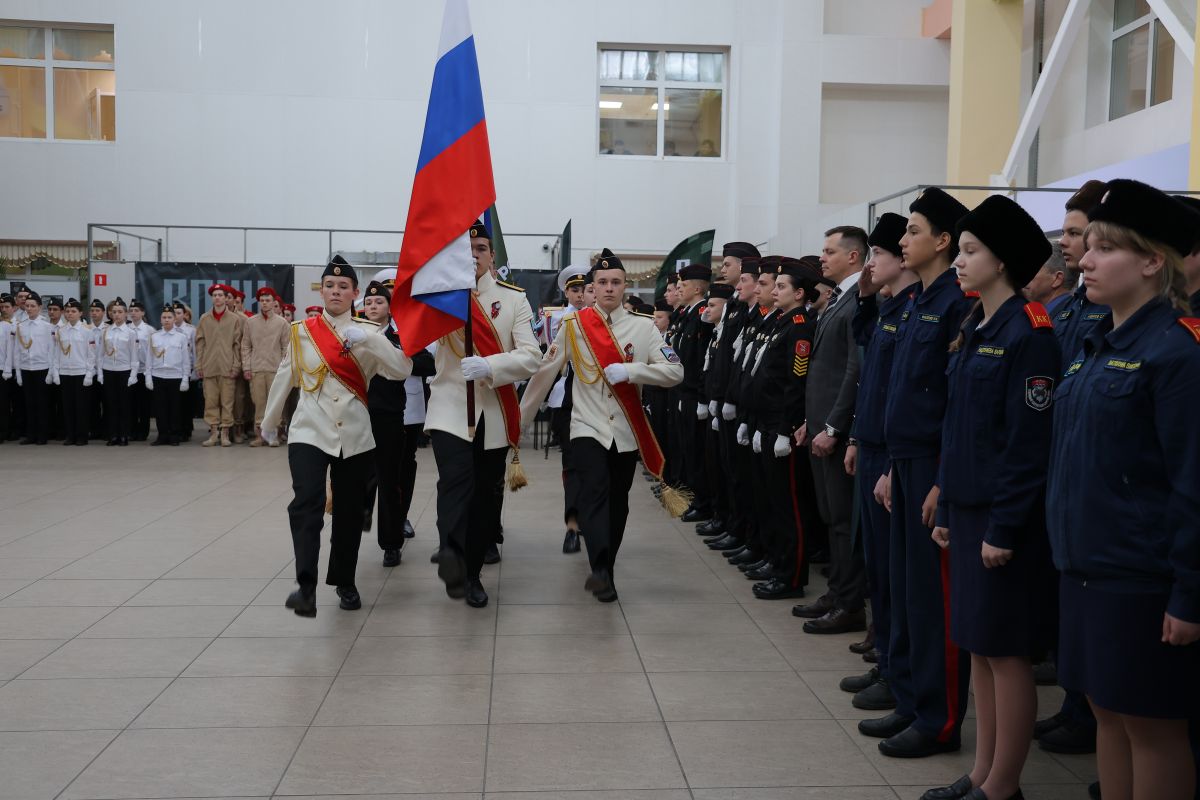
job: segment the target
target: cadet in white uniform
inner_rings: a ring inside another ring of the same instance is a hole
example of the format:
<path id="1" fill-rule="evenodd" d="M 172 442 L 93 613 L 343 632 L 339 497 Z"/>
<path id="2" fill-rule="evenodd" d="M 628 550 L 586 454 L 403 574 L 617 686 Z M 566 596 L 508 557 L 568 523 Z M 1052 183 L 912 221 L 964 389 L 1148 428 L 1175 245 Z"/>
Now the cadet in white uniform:
<path id="1" fill-rule="evenodd" d="M 61 387 L 63 424 L 63 445 L 88 445 L 90 415 L 88 390 L 93 384 L 96 366 L 96 334 L 82 319 L 82 306 L 76 298 L 69 298 L 64 307 L 64 324 L 56 330 L 56 347 L 52 350 L 51 367 L 54 382 Z"/>
<path id="2" fill-rule="evenodd" d="M 326 583 L 337 587 L 341 609 L 361 609 L 361 600 L 355 585 L 355 573 L 362 530 L 365 483 L 373 467 L 371 450 L 375 447 L 366 400 L 369 380 L 376 375 L 399 381 L 409 376 L 412 362 L 380 333 L 377 324 L 352 318 L 353 304 L 359 293 L 356 271 L 338 255 L 323 271 L 321 293 L 326 308 L 320 316 L 292 324 L 290 346 L 271 387 L 261 430 L 268 443 L 276 439 L 290 389 L 299 387 L 299 400 L 289 428 L 288 456 L 295 496 L 288 506 L 299 588 L 289 596 L 285 605 L 300 616 L 315 617 L 318 561 L 326 495 L 326 474 L 331 481 L 333 498 L 331 548 Z"/>
<path id="3" fill-rule="evenodd" d="M 157 434 L 152 446 L 172 445 L 177 447 L 181 440 L 182 416 L 192 368 L 192 353 L 190 341 L 187 335 L 175 327 L 174 309 L 169 304 L 163 306 L 160 318 L 161 330 L 154 331 L 147 340 L 145 375 L 145 386 L 152 392 Z"/>
<path id="4" fill-rule="evenodd" d="M 14 324 L 12 320 L 14 298 L 6 293 L 0 293 L 0 442 L 6 441 L 11 437 L 15 437 L 16 432 L 13 425 L 15 421 L 13 413 L 14 407 L 20 400 L 20 392 L 12 373 L 12 361 L 15 344 Z"/>
<path id="5" fill-rule="evenodd" d="M 129 326 L 137 333 L 138 341 L 139 363 L 137 373 L 139 379 L 131 388 L 131 438 L 135 441 L 147 441 L 149 433 L 150 420 L 153 413 L 151 391 L 142 379 L 149 376 L 148 364 L 150 359 L 148 349 L 150 336 L 157 330 L 145 321 L 146 311 L 144 303 L 136 298 L 129 302 Z"/>
<path id="6" fill-rule="evenodd" d="M 50 370 L 55 327 L 41 316 L 41 297 L 36 293 L 28 291 L 25 303 L 25 317 L 14 325 L 15 342 L 12 353 L 12 370 L 16 377 L 18 385 L 22 387 L 25 404 L 25 438 L 20 441 L 22 445 L 36 444 L 45 446 L 49 434 L 48 401 L 46 388 L 52 381 Z"/>
<path id="7" fill-rule="evenodd" d="M 575 372 L 570 429 L 572 461 L 579 480 L 578 513 L 592 571 L 585 586 L 602 603 L 618 599 L 612 577 L 615 558 L 623 538 L 628 511 L 628 496 L 638 459 L 639 447 L 656 446 L 637 393 L 635 406 L 627 409 L 615 395 L 619 384 L 674 386 L 683 379 L 683 365 L 655 328 L 652 317 L 628 312 L 622 306 L 626 285 L 624 266 L 607 248 L 592 273 L 597 306 L 567 314 L 557 337 L 544 357 L 539 372 L 527 387 L 522 403 L 522 420 L 531 421 L 543 397 L 569 359 Z M 639 413 L 643 439 L 638 438 L 628 416 L 635 409 Z M 618 358 L 603 367 L 605 348 Z"/>
<path id="8" fill-rule="evenodd" d="M 126 321 L 127 310 L 124 301 L 119 297 L 107 305 L 107 312 L 112 324 L 102 327 L 98 335 L 97 354 L 97 378 L 104 387 L 104 406 L 109 438 L 106 446 L 127 446 L 130 435 L 131 420 L 130 389 L 137 381 L 137 371 L 139 363 L 137 334 Z"/>
<path id="9" fill-rule="evenodd" d="M 435 356 L 436 374 L 432 382 L 425 429 L 430 434 L 439 474 L 437 506 L 440 541 L 439 574 L 451 598 L 463 598 L 473 607 L 485 607 L 489 599 L 479 579 L 487 547 L 499 540 L 499 501 L 496 489 L 504 477 L 509 438 L 496 388 L 514 384 L 531 376 L 537 369 L 541 354 L 532 327 L 533 313 L 522 289 L 498 282 L 491 273 L 495 257 L 490 236 L 479 220 L 470 229 L 471 246 L 476 265 L 476 299 L 498 337 L 499 353 L 464 357 L 464 333 L 462 329 L 440 339 Z M 474 381 L 476 424 L 474 440 L 468 432 L 466 383 Z M 485 334 L 475 325 L 476 352 L 480 352 L 480 337 Z"/>

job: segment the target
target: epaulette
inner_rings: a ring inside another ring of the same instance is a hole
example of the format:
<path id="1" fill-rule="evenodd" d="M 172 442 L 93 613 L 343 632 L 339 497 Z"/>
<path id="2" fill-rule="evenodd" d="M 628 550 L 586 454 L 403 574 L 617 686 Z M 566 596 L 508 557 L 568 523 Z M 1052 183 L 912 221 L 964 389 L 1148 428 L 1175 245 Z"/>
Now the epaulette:
<path id="1" fill-rule="evenodd" d="M 979 299 L 981 296 L 979 292 L 974 290 L 964 290 L 963 293 L 964 297 L 968 299 Z"/>
<path id="2" fill-rule="evenodd" d="M 1033 328 L 1054 328 L 1049 314 L 1043 305 L 1037 302 L 1030 302 L 1023 306 Z"/>
<path id="3" fill-rule="evenodd" d="M 524 293 L 526 290 L 519 286 L 500 280 L 496 280 L 497 285 L 516 291 Z"/>
<path id="4" fill-rule="evenodd" d="M 793 317 L 793 324 L 804 324 L 807 320 L 803 314 L 798 314 Z"/>
<path id="5" fill-rule="evenodd" d="M 355 321 L 357 323 L 369 325 L 376 328 L 380 327 L 379 323 L 374 322 L 368 319 L 362 318 L 356 318 Z"/>
<path id="6" fill-rule="evenodd" d="M 635 311 L 631 311 L 627 312 L 634 316 L 645 318 L 653 320 L 653 314 L 648 314 L 641 312 Z"/>
<path id="7" fill-rule="evenodd" d="M 1177 322 L 1189 331 L 1199 344 L 1200 342 L 1200 318 L 1194 317 L 1181 317 Z"/>

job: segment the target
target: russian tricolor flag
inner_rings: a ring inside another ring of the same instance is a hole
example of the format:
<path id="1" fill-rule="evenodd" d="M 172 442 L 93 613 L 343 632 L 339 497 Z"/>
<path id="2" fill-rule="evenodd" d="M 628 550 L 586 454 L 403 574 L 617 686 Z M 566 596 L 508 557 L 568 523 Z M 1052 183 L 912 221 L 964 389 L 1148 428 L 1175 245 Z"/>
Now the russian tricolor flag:
<path id="1" fill-rule="evenodd" d="M 475 269 L 467 230 L 496 200 L 477 57 L 470 25 L 467 0 L 447 0 L 424 132 L 397 271 L 391 309 L 403 348 L 413 354 L 433 341 L 464 326 L 468 313 L 469 292 L 475 285 Z"/>

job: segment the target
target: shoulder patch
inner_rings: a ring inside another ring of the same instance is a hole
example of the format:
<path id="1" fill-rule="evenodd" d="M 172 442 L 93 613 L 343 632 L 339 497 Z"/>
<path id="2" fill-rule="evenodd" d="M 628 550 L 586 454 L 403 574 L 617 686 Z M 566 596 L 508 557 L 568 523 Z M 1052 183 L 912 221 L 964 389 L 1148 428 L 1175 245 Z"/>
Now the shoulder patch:
<path id="1" fill-rule="evenodd" d="M 1049 314 L 1045 308 L 1041 303 L 1033 302 L 1029 302 L 1024 307 L 1025 312 L 1030 321 L 1032 327 L 1036 329 L 1041 328 L 1052 328 L 1053 324 Z"/>
<path id="2" fill-rule="evenodd" d="M 1190 332 L 1199 344 L 1200 342 L 1200 318 L 1194 317 L 1182 317 L 1177 321 Z"/>
<path id="3" fill-rule="evenodd" d="M 640 317 L 653 320 L 653 315 L 635 311 L 631 311 L 630 314 L 634 316 Z"/>
<path id="4" fill-rule="evenodd" d="M 357 324 L 361 324 L 376 328 L 380 328 L 379 324 L 370 320 L 362 318 L 359 318 L 354 320 Z"/>
<path id="5" fill-rule="evenodd" d="M 803 314 L 797 314 L 793 319 L 793 324 L 803 324 L 807 321 Z"/>
<path id="6" fill-rule="evenodd" d="M 504 287 L 511 290 L 520 292 L 524 293 L 526 289 L 524 289 L 519 286 L 500 280 L 496 280 L 497 285 Z"/>

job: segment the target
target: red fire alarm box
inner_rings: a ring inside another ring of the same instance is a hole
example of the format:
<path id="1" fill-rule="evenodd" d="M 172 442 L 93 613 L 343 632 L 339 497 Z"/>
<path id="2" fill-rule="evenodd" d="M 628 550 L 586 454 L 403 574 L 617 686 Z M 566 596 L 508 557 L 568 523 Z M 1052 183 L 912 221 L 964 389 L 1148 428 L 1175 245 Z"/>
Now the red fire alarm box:
<path id="1" fill-rule="evenodd" d="M 101 273 L 96 273 L 94 276 L 94 286 L 107 286 L 107 274 Z"/>

